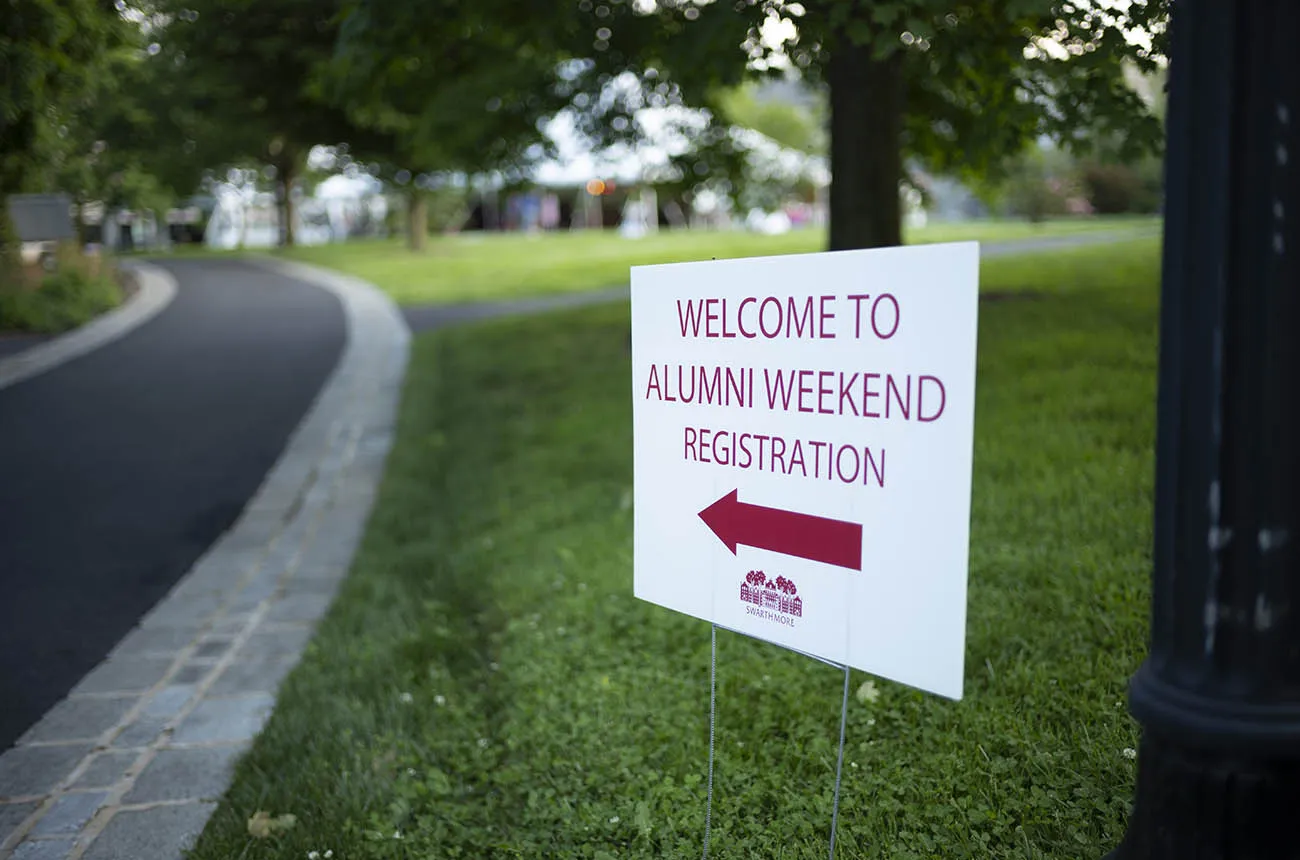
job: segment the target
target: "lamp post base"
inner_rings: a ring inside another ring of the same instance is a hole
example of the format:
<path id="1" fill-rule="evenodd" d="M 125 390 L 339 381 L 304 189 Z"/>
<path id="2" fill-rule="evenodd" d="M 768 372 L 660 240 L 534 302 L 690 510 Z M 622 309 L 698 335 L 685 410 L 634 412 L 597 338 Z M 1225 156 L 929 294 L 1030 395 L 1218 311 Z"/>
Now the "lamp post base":
<path id="1" fill-rule="evenodd" d="M 1194 749 L 1147 731 L 1140 746 L 1135 804 L 1123 844 L 1108 856 L 1108 860 L 1295 860 L 1300 857 L 1300 760 L 1256 758 L 1228 751 Z"/>

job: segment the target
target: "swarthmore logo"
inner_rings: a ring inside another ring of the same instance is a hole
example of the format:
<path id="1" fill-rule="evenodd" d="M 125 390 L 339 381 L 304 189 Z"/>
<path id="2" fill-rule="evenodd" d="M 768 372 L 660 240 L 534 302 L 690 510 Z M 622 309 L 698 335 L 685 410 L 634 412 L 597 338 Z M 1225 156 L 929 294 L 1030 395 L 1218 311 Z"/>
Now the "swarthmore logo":
<path id="1" fill-rule="evenodd" d="M 794 626 L 794 618 L 801 618 L 803 613 L 803 602 L 801 597 L 797 596 L 797 589 L 793 581 L 781 575 L 772 580 L 762 571 L 755 570 L 748 573 L 740 586 L 740 600 L 751 605 L 746 607 L 747 614 L 758 616 L 789 626 Z"/>

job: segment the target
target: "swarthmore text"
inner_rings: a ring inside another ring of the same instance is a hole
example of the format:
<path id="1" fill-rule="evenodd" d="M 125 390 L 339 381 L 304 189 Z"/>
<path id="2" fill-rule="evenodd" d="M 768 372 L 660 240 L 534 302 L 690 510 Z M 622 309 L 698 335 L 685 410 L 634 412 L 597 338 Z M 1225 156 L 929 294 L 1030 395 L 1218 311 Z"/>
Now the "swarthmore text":
<path id="1" fill-rule="evenodd" d="M 644 393 L 645 399 L 690 404 L 753 408 L 757 405 L 776 412 L 796 412 L 932 423 L 942 416 L 946 403 L 946 388 L 938 377 L 927 374 L 899 374 L 865 371 L 858 372 L 693 365 L 651 364 Z"/>
<path id="2" fill-rule="evenodd" d="M 885 486 L 885 450 L 818 440 L 797 439 L 789 440 L 783 436 L 686 426 L 683 437 L 683 457 L 689 461 L 719 465 L 851 484 Z"/>

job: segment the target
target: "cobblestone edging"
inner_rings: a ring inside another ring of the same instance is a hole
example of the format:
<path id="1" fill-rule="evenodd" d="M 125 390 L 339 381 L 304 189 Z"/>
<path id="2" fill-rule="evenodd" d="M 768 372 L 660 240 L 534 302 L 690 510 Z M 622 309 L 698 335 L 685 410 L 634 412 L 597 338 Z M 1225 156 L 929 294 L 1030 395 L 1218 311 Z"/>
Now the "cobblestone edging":
<path id="1" fill-rule="evenodd" d="M 145 263 L 131 262 L 120 265 L 137 277 L 138 289 L 117 308 L 72 331 L 26 349 L 15 355 L 0 359 L 0 390 L 49 370 L 111 342 L 146 322 L 164 309 L 175 298 L 176 284 L 171 275 L 160 268 Z"/>
<path id="2" fill-rule="evenodd" d="M 348 338 L 341 360 L 276 464 L 238 520 L 98 666 L 0 758 L 0 860 L 174 860 L 194 841 L 227 786 L 234 764 L 270 715 L 281 678 L 295 665 L 346 572 L 363 533 L 392 438 L 409 345 L 409 330 L 391 300 L 365 282 L 306 266 L 270 261 L 261 264 L 333 291 L 344 305 Z M 142 266 L 144 282 L 156 272 Z"/>

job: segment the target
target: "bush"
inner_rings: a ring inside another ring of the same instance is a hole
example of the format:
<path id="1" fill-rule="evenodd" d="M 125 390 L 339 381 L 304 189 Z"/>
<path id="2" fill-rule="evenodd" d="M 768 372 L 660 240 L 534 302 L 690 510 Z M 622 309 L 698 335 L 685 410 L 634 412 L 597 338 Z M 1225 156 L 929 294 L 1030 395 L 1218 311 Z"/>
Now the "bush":
<path id="1" fill-rule="evenodd" d="M 1038 223 L 1048 218 L 1069 215 L 1091 214 L 1092 208 L 1085 199 L 1073 172 L 1072 166 L 1067 156 L 1059 152 L 1030 149 L 1012 159 L 1002 183 L 1001 195 L 1008 214 Z"/>
<path id="2" fill-rule="evenodd" d="M 39 279 L 34 286 L 26 286 L 21 283 L 0 286 L 0 331 L 55 333 L 75 328 L 118 305 L 123 296 L 115 281 L 112 267 L 104 261 L 85 257 L 75 251 L 61 250 L 56 271 Z"/>
<path id="3" fill-rule="evenodd" d="M 470 196 L 468 190 L 449 186 L 440 188 L 425 194 L 428 208 L 428 228 L 431 234 L 438 234 L 457 231 L 463 226 L 470 216 Z"/>
<path id="4" fill-rule="evenodd" d="M 1012 214 L 1023 217 L 1032 222 L 1039 223 L 1051 217 L 1057 217 L 1069 214 L 1081 214 L 1074 205 L 1077 195 L 1069 185 L 1061 180 L 1030 176 L 1022 176 L 1010 181 L 1007 191 L 1007 202 Z"/>
<path id="5" fill-rule="evenodd" d="M 1081 166 L 1081 179 L 1089 201 L 1096 212 L 1102 214 L 1148 213 L 1158 211 L 1160 196 L 1159 166 L 1157 161 L 1153 170 L 1151 165 L 1131 166 L 1127 164 L 1088 162 Z"/>

